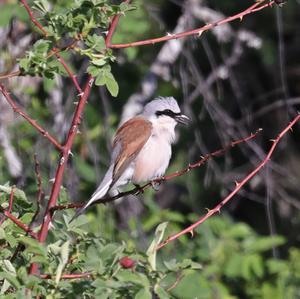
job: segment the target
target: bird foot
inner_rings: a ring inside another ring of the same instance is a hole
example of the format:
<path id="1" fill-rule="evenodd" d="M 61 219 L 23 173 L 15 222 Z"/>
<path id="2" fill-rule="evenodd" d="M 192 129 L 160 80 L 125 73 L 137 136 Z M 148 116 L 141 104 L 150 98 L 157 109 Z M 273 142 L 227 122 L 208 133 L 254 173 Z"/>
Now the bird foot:
<path id="1" fill-rule="evenodd" d="M 151 185 L 152 187 L 155 191 L 159 191 L 159 190 L 161 183 L 156 181 L 151 181 Z"/>

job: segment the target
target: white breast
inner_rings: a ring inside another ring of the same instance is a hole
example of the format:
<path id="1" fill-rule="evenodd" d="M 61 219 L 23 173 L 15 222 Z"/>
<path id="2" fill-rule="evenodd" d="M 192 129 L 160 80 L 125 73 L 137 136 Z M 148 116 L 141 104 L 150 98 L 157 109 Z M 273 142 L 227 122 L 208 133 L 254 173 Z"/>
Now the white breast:
<path id="1" fill-rule="evenodd" d="M 135 170 L 132 178 L 132 182 L 137 184 L 143 182 L 148 181 L 154 179 L 163 175 L 168 167 L 171 155 L 171 145 L 163 139 L 156 136 L 151 136 L 137 157 L 135 163 Z"/>
<path id="2" fill-rule="evenodd" d="M 175 135 L 174 129 L 176 125 L 172 122 L 168 121 L 169 122 L 164 121 L 164 123 L 158 122 L 153 123 L 153 130 L 151 136 L 138 155 L 135 161 L 135 170 L 132 178 L 132 182 L 138 184 L 142 182 L 148 181 L 164 175 L 169 163 L 171 156 L 171 143 L 173 142 Z"/>

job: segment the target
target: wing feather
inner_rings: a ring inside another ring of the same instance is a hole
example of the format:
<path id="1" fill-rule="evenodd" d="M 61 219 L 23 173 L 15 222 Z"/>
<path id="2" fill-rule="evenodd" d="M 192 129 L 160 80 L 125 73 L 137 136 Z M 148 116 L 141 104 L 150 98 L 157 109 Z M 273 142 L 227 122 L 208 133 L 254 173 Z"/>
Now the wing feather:
<path id="1" fill-rule="evenodd" d="M 119 154 L 116 158 L 113 174 L 114 182 L 119 178 L 129 165 L 135 158 L 147 141 L 151 135 L 152 131 L 152 126 L 151 122 L 142 117 L 134 117 L 123 124 L 117 131 L 114 139 L 113 146 L 113 150 L 118 146 L 120 146 Z"/>

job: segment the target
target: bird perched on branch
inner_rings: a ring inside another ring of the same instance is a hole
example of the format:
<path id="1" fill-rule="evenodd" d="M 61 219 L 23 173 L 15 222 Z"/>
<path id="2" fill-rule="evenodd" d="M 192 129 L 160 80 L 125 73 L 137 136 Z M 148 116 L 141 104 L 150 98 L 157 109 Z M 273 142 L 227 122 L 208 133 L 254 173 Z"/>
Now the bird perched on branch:
<path id="1" fill-rule="evenodd" d="M 173 97 L 159 97 L 148 103 L 141 114 L 132 118 L 123 124 L 116 132 L 113 143 L 110 166 L 107 171 L 101 183 L 88 201 L 82 208 L 78 209 L 72 220 L 84 212 L 93 202 L 97 201 L 112 192 L 117 190 L 117 188 L 128 183 L 132 183 L 137 185 L 143 182 L 152 180 L 163 175 L 168 167 L 172 152 L 171 145 L 174 141 L 175 137 L 175 127 L 177 123 L 188 124 L 189 118 L 182 114 L 177 102 Z"/>

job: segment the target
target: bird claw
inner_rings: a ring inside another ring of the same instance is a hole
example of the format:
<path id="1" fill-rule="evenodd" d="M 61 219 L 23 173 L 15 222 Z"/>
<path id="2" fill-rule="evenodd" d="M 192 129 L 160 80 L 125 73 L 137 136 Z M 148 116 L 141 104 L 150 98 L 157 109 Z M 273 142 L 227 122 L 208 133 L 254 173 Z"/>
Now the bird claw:
<path id="1" fill-rule="evenodd" d="M 155 191 L 159 191 L 160 185 L 162 183 L 155 181 L 151 181 L 151 185 L 152 187 Z"/>

